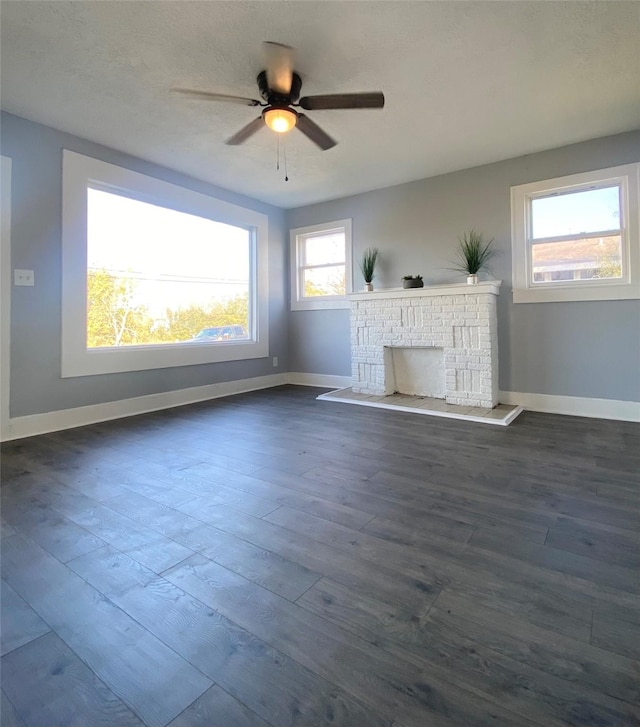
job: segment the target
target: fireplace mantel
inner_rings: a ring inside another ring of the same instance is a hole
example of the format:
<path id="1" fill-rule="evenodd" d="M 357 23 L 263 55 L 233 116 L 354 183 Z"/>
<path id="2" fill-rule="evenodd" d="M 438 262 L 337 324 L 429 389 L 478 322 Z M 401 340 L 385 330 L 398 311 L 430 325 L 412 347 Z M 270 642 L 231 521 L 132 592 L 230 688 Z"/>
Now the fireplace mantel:
<path id="1" fill-rule="evenodd" d="M 352 389 L 357 393 L 376 395 L 393 394 L 395 385 L 391 349 L 442 349 L 446 403 L 493 408 L 498 402 L 497 296 L 502 281 L 487 281 L 473 285 L 461 284 L 430 286 L 419 289 L 391 289 L 351 294 Z"/>
<path id="2" fill-rule="evenodd" d="M 365 292 L 355 292 L 348 295 L 349 300 L 358 300 L 396 298 L 401 297 L 414 298 L 435 296 L 458 295 L 476 295 L 480 293 L 489 293 L 494 295 L 498 295 L 502 281 L 491 280 L 478 283 L 474 285 L 464 284 L 453 284 L 426 286 L 422 288 L 405 289 L 401 288 L 382 289 L 377 291 Z"/>

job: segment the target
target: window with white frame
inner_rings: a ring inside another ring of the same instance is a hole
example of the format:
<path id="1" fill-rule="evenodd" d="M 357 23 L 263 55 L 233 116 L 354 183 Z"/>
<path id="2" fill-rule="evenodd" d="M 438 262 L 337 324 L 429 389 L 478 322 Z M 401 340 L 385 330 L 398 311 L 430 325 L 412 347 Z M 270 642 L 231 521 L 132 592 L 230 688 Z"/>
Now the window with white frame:
<path id="1" fill-rule="evenodd" d="M 267 218 L 263 215 L 138 173 L 65 150 L 63 161 L 63 313 L 62 376 L 75 376 L 264 357 L 268 355 L 267 306 Z"/>
<path id="2" fill-rule="evenodd" d="M 322 224 L 290 230 L 291 258 L 291 310 L 305 310 L 339 308 L 345 308 L 349 306 L 346 294 L 352 291 L 351 270 L 351 219 Z"/>
<path id="3" fill-rule="evenodd" d="M 638 237 L 639 183 L 639 163 L 630 165 L 511 187 L 512 217 L 513 289 L 514 302 L 534 302 L 636 298 L 640 293 L 640 242 Z"/>

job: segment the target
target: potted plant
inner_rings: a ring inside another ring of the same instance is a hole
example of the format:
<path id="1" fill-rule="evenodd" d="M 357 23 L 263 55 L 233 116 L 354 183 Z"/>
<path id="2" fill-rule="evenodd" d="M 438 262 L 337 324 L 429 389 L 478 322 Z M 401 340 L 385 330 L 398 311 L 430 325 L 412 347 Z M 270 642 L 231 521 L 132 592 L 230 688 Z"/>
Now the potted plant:
<path id="1" fill-rule="evenodd" d="M 477 284 L 478 280 L 478 274 L 481 270 L 485 269 L 489 270 L 488 263 L 495 253 L 495 251 L 492 246 L 493 242 L 493 238 L 487 242 L 484 241 L 483 233 L 476 232 L 473 228 L 464 233 L 463 237 L 459 239 L 458 258 L 454 269 L 467 275 L 467 284 Z"/>
<path id="2" fill-rule="evenodd" d="M 365 290 L 369 292 L 373 291 L 373 286 L 372 282 L 375 274 L 375 270 L 379 253 L 378 249 L 369 247 L 363 253 L 359 266 L 365 282 Z"/>
<path id="3" fill-rule="evenodd" d="M 403 288 L 407 289 L 414 288 L 423 288 L 423 279 L 421 275 L 406 275 L 402 277 Z"/>

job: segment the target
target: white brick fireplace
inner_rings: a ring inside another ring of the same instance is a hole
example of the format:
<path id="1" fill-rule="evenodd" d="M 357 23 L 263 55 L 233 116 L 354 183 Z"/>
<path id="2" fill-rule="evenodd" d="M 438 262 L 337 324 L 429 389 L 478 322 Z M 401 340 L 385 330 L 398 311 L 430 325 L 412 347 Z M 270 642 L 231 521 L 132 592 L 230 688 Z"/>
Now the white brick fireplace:
<path id="1" fill-rule="evenodd" d="M 442 397 L 449 404 L 492 408 L 498 404 L 498 351 L 496 303 L 501 281 L 491 281 L 472 285 L 431 286 L 420 289 L 403 289 L 354 294 L 350 296 L 351 311 L 352 389 L 355 393 L 377 395 L 400 393 Z"/>

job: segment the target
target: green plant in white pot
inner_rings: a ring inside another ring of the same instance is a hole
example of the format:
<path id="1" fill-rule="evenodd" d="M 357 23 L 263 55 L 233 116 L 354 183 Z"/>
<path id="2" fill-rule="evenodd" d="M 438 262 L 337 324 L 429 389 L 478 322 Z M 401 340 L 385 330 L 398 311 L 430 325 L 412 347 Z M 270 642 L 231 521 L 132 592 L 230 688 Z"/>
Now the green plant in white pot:
<path id="1" fill-rule="evenodd" d="M 359 266 L 365 282 L 365 290 L 369 292 L 373 291 L 373 284 L 372 282 L 375 275 L 375 270 L 377 263 L 379 252 L 377 248 L 368 247 L 363 253 Z"/>
<path id="2" fill-rule="evenodd" d="M 477 232 L 472 228 L 459 239 L 458 256 L 454 270 L 467 274 L 467 284 L 476 284 L 478 281 L 478 275 L 481 270 L 490 270 L 488 263 L 493 258 L 495 251 L 492 246 L 494 241 L 493 238 L 486 243 L 484 239 L 483 233 Z"/>

